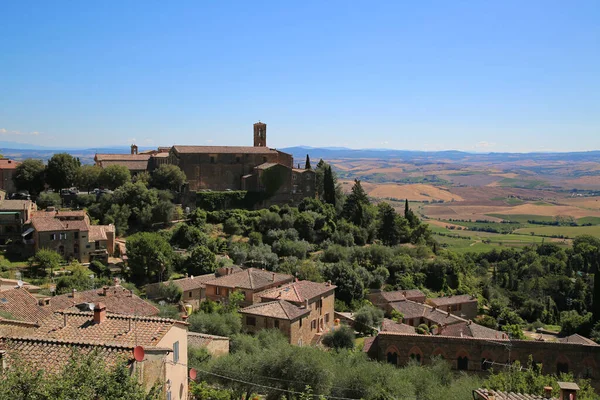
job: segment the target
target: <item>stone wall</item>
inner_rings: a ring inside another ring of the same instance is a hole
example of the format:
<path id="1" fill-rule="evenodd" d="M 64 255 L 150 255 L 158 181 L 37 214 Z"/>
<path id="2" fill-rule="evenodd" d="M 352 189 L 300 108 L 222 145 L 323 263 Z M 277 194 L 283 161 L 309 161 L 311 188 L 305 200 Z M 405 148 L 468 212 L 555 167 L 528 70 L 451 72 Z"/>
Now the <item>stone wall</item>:
<path id="1" fill-rule="evenodd" d="M 369 356 L 380 361 L 393 363 L 401 366 L 407 364 L 411 359 L 416 360 L 424 364 L 430 363 L 433 357 L 439 356 L 450 362 L 453 369 L 477 372 L 488 370 L 494 363 L 505 364 L 518 360 L 523 365 L 527 365 L 530 354 L 535 363 L 542 366 L 542 372 L 546 374 L 555 374 L 559 371 L 572 373 L 577 377 L 591 378 L 598 386 L 600 375 L 600 346 L 574 344 L 568 343 L 515 340 L 464 338 L 405 334 L 389 332 L 380 332 L 368 351 Z"/>
<path id="2" fill-rule="evenodd" d="M 229 347 L 230 339 L 226 337 L 190 332 L 188 332 L 188 347 L 193 348 L 205 348 L 211 356 L 216 357 L 229 354 Z"/>

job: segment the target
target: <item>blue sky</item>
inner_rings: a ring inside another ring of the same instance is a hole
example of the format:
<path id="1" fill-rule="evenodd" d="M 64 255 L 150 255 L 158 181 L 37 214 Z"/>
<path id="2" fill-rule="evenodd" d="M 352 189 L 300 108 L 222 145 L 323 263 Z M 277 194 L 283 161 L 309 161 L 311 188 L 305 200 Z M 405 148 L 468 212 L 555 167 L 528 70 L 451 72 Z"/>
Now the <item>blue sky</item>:
<path id="1" fill-rule="evenodd" d="M 429 1 L 402 2 L 314 1 L 291 2 L 285 1 L 201 1 L 3 2 L 0 8 L 0 141 L 16 141 L 50 146 L 91 147 L 128 144 L 133 141 L 142 146 L 181 144 L 252 145 L 252 124 L 260 119 L 268 124 L 268 143 L 272 148 L 299 145 L 433 150 L 454 149 L 473 151 L 559 151 L 600 149 L 600 1 Z"/>

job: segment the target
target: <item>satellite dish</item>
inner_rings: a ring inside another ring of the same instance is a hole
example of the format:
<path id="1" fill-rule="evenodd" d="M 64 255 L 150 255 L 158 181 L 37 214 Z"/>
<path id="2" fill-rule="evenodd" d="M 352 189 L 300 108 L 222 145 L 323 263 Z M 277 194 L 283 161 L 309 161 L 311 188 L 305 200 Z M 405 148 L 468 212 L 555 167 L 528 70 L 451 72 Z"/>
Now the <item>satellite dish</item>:
<path id="1" fill-rule="evenodd" d="M 25 283 L 21 280 L 18 280 L 17 284 L 19 288 L 22 288 L 24 284 Z"/>
<path id="2" fill-rule="evenodd" d="M 144 348 L 141 346 L 136 346 L 133 351 L 133 353 L 135 361 L 140 362 L 141 362 L 144 360 L 145 354 Z"/>
<path id="3" fill-rule="evenodd" d="M 195 380 L 197 376 L 197 372 L 193 367 L 189 372 L 189 376 L 191 380 Z"/>

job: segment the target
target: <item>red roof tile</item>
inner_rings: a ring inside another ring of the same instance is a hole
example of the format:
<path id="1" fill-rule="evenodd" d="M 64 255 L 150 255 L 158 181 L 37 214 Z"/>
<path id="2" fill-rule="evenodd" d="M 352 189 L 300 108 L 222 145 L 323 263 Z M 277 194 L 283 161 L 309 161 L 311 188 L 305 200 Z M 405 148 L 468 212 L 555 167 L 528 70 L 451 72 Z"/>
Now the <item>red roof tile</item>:
<path id="1" fill-rule="evenodd" d="M 24 289 L 20 288 L 21 289 L 11 289 L 0 292 L 0 310 L 10 315 L 12 319 L 23 321 L 36 322 L 40 321 L 48 317 L 52 314 L 52 311 L 39 305 L 37 299 Z"/>
<path id="2" fill-rule="evenodd" d="M 158 315 L 159 311 L 156 307 L 132 293 L 127 289 L 121 286 L 107 287 L 106 296 L 103 288 L 85 291 L 76 292 L 74 299 L 72 293 L 64 294 L 52 297 L 48 308 L 52 311 L 60 311 L 69 309 L 81 303 L 92 303 L 96 304 L 100 302 L 104 303 L 108 312 L 116 314 L 126 314 L 148 316 Z"/>
<path id="3" fill-rule="evenodd" d="M 302 303 L 306 300 L 311 300 L 327 293 L 335 290 L 336 286 L 328 283 L 319 283 L 305 280 L 303 281 L 294 282 L 277 288 L 269 289 L 258 294 L 258 296 L 265 299 L 278 300 L 284 300 L 295 303 Z"/>
<path id="4" fill-rule="evenodd" d="M 415 328 L 411 326 L 404 324 L 395 322 L 395 321 L 387 318 L 383 320 L 381 331 L 393 332 L 414 333 L 415 333 Z"/>
<path id="5" fill-rule="evenodd" d="M 172 148 L 178 153 L 183 154 L 192 154 L 196 153 L 203 154 L 221 154 L 225 153 L 234 154 L 268 154 L 277 153 L 277 150 L 266 147 L 237 146 L 200 146 L 180 145 L 176 145 Z"/>
<path id="6" fill-rule="evenodd" d="M 235 272 L 232 274 L 223 276 L 206 282 L 206 285 L 234 288 L 255 290 L 259 290 L 273 284 L 283 284 L 289 282 L 293 279 L 292 275 L 277 273 L 254 268 L 250 268 L 239 272 Z"/>
<path id="7" fill-rule="evenodd" d="M 111 314 L 106 314 L 106 319 L 99 323 L 94 323 L 94 312 L 75 312 L 65 311 L 55 313 L 50 317 L 42 322 L 41 326 L 31 333 L 30 337 L 36 337 L 72 341 L 83 340 L 87 343 L 94 343 L 110 345 L 118 345 L 156 347 L 167 332 L 176 324 L 184 324 L 183 322 L 167 319 L 151 317 Z"/>
<path id="8" fill-rule="evenodd" d="M 8 159 L 0 159 L 0 169 L 4 170 L 9 169 L 16 169 L 16 167 L 21 163 L 16 161 Z"/>
<path id="9" fill-rule="evenodd" d="M 280 301 L 275 301 L 263 303 L 258 303 L 242 309 L 240 313 L 244 314 L 269 317 L 285 320 L 294 320 L 305 315 L 310 314 L 310 309 L 301 308 L 284 300 L 278 300 Z"/>
<path id="10" fill-rule="evenodd" d="M 462 304 L 470 302 L 477 302 L 477 298 L 473 296 L 469 295 L 458 295 L 454 296 L 448 296 L 433 298 L 428 299 L 428 302 L 436 306 L 442 306 L 454 304 Z"/>

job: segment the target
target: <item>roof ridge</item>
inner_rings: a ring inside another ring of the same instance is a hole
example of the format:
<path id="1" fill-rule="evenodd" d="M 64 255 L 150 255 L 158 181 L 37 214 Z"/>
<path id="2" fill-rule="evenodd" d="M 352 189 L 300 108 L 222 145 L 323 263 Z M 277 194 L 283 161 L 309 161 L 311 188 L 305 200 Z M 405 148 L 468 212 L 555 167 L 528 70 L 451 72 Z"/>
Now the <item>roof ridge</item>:
<path id="1" fill-rule="evenodd" d="M 185 322 L 177 320 L 165 318 L 149 316 L 137 315 L 126 314 L 122 314 L 107 312 L 106 315 L 107 319 L 133 319 L 142 321 L 157 322 L 183 323 Z M 58 310 L 54 312 L 56 314 L 78 316 L 93 317 L 94 313 L 90 311 L 89 312 L 79 311 L 71 311 L 67 310 Z"/>
<path id="2" fill-rule="evenodd" d="M 47 337 L 29 336 L 22 336 L 2 335 L 0 339 L 8 341 L 12 340 L 19 341 L 41 342 L 45 343 L 78 345 L 95 346 L 108 347 L 115 348 L 132 349 L 136 347 L 133 345 L 128 345 L 120 344 L 113 342 L 104 342 L 92 340 L 70 340 L 51 338 Z"/>

